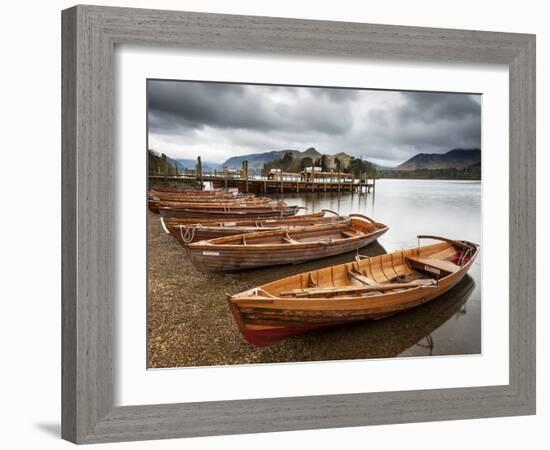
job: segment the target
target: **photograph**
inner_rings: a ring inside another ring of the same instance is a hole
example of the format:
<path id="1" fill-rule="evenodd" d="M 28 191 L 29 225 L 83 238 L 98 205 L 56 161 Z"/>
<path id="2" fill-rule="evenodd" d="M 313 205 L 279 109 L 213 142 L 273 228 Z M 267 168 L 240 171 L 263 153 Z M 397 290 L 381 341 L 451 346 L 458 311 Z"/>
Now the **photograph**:
<path id="1" fill-rule="evenodd" d="M 147 368 L 162 368 L 481 354 L 481 181 L 481 93 L 428 92 L 321 86 L 300 86 L 151 79 L 146 80 L 147 93 L 147 286 Z"/>

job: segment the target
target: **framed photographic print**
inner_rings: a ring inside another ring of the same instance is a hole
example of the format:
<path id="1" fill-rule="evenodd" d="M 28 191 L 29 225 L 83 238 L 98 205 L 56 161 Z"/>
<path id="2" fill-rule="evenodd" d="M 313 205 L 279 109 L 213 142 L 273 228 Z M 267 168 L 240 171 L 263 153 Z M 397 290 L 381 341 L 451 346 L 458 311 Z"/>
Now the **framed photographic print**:
<path id="1" fill-rule="evenodd" d="M 63 438 L 80 443 L 200 436 L 528 414 L 535 412 L 535 38 L 531 35 L 87 6 L 77 6 L 63 12 Z"/>

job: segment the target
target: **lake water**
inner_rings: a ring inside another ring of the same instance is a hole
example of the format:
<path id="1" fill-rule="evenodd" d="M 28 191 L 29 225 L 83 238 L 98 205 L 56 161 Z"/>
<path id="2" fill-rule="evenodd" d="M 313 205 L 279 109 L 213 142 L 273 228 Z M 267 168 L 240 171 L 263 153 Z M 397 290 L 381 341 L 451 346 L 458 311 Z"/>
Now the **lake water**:
<path id="1" fill-rule="evenodd" d="M 178 367 L 215 365 L 358 359 L 412 356 L 481 354 L 481 253 L 466 277 L 449 292 L 428 303 L 385 319 L 360 322 L 344 326 L 328 328 L 288 338 L 270 347 L 260 348 L 249 345 L 240 335 L 226 303 L 226 293 L 233 294 L 291 275 L 353 260 L 356 254 L 350 253 L 300 264 L 265 268 L 235 273 L 199 273 L 192 265 L 187 255 L 175 241 L 164 234 L 157 216 L 150 212 L 149 229 L 149 367 Z M 481 186 L 480 182 L 428 180 L 384 180 L 377 180 L 375 193 L 365 194 L 311 193 L 285 194 L 285 202 L 307 207 L 310 213 L 328 208 L 341 214 L 361 213 L 389 226 L 389 230 L 378 242 L 359 250 L 362 254 L 372 256 L 418 245 L 417 234 L 431 234 L 481 243 Z M 421 244 L 434 243 L 425 239 Z"/>
<path id="2" fill-rule="evenodd" d="M 366 194 L 315 193 L 287 194 L 283 198 L 290 204 L 297 204 L 307 207 L 310 212 L 329 209 L 342 214 L 359 212 L 389 226 L 389 231 L 378 240 L 381 247 L 367 248 L 360 251 L 365 254 L 377 254 L 418 245 L 417 235 L 438 235 L 456 239 L 463 239 L 481 244 L 481 183 L 477 181 L 433 180 L 398 180 L 382 179 L 376 181 L 375 193 Z M 392 336 L 380 336 L 381 340 L 388 339 L 396 344 L 390 352 L 394 355 L 418 355 L 469 354 L 481 352 L 481 269 L 482 249 L 477 260 L 464 280 L 449 293 L 429 304 L 408 313 L 408 317 L 395 316 L 384 321 L 394 321 L 405 326 L 390 327 Z M 389 333 L 386 327 L 382 327 L 381 334 Z M 422 240 L 421 245 L 435 242 Z M 318 266 L 326 265 L 319 260 Z"/>

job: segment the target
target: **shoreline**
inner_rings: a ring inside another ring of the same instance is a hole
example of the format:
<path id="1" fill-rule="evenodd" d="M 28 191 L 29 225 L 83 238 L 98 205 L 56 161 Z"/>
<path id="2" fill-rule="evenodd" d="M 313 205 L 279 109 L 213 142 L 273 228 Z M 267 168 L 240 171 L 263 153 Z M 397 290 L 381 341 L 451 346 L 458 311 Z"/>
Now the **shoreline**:
<path id="1" fill-rule="evenodd" d="M 350 261 L 355 254 L 347 254 L 297 265 L 289 265 L 229 274 L 204 274 L 197 271 L 192 265 L 184 249 L 162 230 L 158 215 L 148 212 L 148 273 L 147 368 L 198 367 L 218 365 L 239 365 L 257 363 L 271 363 L 361 359 L 403 356 L 426 356 L 434 350 L 417 344 L 452 316 L 460 312 L 475 284 L 469 276 L 449 293 L 428 304 L 383 320 L 362 322 L 340 327 L 320 330 L 292 337 L 267 348 L 255 348 L 241 336 L 226 303 L 225 294 L 239 292 L 282 277 L 325 266 Z M 449 351 L 443 345 L 441 354 L 476 354 L 480 352 L 480 344 L 472 349 Z M 360 251 L 372 256 L 386 252 L 380 244 L 374 243 Z"/>

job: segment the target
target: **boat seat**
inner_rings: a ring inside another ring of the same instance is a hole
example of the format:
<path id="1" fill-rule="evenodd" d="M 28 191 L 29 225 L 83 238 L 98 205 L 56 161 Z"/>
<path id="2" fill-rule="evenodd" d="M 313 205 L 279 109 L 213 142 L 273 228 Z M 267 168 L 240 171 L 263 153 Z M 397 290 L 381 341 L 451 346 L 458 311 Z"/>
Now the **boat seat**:
<path id="1" fill-rule="evenodd" d="M 289 236 L 288 232 L 285 232 L 285 234 L 283 238 L 284 240 L 285 241 L 291 244 L 295 244 L 300 243 L 294 239 L 293 238 Z"/>
<path id="2" fill-rule="evenodd" d="M 357 236 L 358 233 L 354 231 L 351 231 L 345 230 L 340 232 L 345 236 L 352 238 Z"/>
<path id="3" fill-rule="evenodd" d="M 416 268 L 422 268 L 421 266 L 434 269 L 448 273 L 454 273 L 460 270 L 461 267 L 449 261 L 437 259 L 430 258 L 426 258 L 415 256 L 408 256 L 406 259 Z"/>

